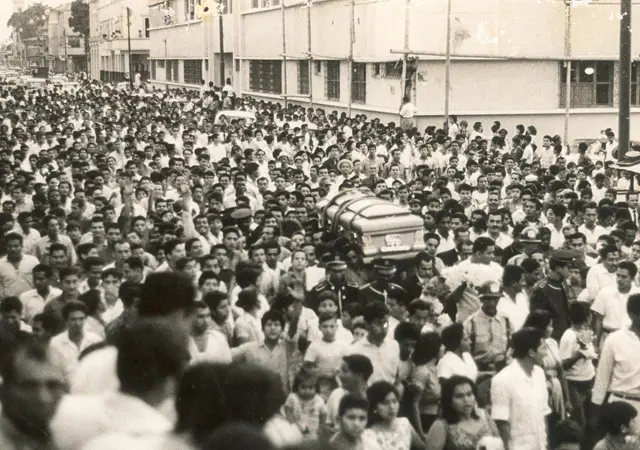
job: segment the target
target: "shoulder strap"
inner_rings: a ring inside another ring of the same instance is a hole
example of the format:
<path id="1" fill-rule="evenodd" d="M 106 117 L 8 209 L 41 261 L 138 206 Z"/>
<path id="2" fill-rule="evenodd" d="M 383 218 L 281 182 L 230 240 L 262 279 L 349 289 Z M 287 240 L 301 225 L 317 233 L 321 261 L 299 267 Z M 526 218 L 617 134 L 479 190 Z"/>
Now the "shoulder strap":
<path id="1" fill-rule="evenodd" d="M 505 316 L 506 331 L 507 343 L 507 351 L 510 344 L 511 333 L 510 322 L 509 318 Z"/>
<path id="2" fill-rule="evenodd" d="M 475 353 L 476 347 L 476 321 L 475 323 L 476 315 L 472 316 L 470 320 L 471 326 L 471 334 L 470 338 L 471 342 L 471 353 L 472 357 Z"/>

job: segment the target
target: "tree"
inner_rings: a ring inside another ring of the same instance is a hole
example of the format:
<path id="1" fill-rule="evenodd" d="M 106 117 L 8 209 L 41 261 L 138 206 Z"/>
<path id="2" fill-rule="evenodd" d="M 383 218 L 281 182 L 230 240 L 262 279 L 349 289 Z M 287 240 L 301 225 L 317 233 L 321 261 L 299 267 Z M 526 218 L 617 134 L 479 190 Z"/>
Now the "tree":
<path id="1" fill-rule="evenodd" d="M 87 62 L 87 72 L 89 72 L 90 50 L 90 9 L 89 4 L 82 0 L 74 0 L 71 6 L 71 14 L 68 20 L 68 24 L 71 28 L 73 30 L 81 35 L 84 39 L 84 45 Z"/>
<path id="2" fill-rule="evenodd" d="M 22 39 L 28 38 L 39 37 L 41 30 L 47 23 L 47 8 L 40 3 L 36 3 L 27 8 L 26 10 L 13 13 L 7 22 L 7 25 L 19 31 Z"/>

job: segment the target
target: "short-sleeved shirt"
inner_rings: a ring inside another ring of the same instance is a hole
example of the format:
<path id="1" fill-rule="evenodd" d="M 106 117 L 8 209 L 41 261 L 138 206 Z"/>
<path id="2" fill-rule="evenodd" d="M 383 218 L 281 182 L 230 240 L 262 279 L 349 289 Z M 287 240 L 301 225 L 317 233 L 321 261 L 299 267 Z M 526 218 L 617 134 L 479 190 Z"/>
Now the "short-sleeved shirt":
<path id="1" fill-rule="evenodd" d="M 592 360 L 584 358 L 581 358 L 570 367 L 564 370 L 566 378 L 569 380 L 580 381 L 587 381 L 593 379 L 595 375 L 595 369 Z M 581 348 L 580 344 L 578 340 L 578 335 L 573 328 L 568 328 L 563 334 L 559 346 L 560 359 L 563 360 L 567 359 L 573 356 L 573 354 Z"/>
<path id="2" fill-rule="evenodd" d="M 437 374 L 439 379 L 448 379 L 455 375 L 463 376 L 475 381 L 477 377 L 478 371 L 477 367 L 471 355 L 467 352 L 463 353 L 461 357 L 451 351 L 447 351 L 439 361 L 437 367 Z"/>
<path id="3" fill-rule="evenodd" d="M 606 286 L 597 295 L 591 307 L 593 311 L 603 316 L 602 326 L 607 329 L 612 330 L 616 330 L 630 324 L 630 320 L 627 311 L 627 302 L 630 295 L 636 293 L 640 292 L 640 288 L 632 287 L 629 293 L 625 294 L 619 292 L 617 286 Z"/>
<path id="4" fill-rule="evenodd" d="M 371 343 L 367 337 L 354 343 L 346 354 L 360 354 L 369 358 L 373 366 L 373 373 L 367 382 L 370 385 L 378 381 L 385 381 L 391 383 L 395 383 L 399 371 L 400 361 L 400 352 L 398 342 L 386 337 L 380 346 Z"/>
<path id="5" fill-rule="evenodd" d="M 515 360 L 493 377 L 491 387 L 492 418 L 497 421 L 504 421 L 510 425 L 509 448 L 521 450 L 547 450 L 546 416 L 551 413 L 548 400 L 547 384 L 545 374 L 542 368 L 534 366 L 531 375 L 526 374 L 518 361 Z"/>
<path id="6" fill-rule="evenodd" d="M 332 378 L 335 377 L 339 369 L 343 358 L 348 352 L 350 345 L 343 341 L 336 339 L 332 342 L 327 342 L 322 339 L 312 341 L 305 353 L 304 361 L 314 363 L 318 376 L 328 377 Z"/>

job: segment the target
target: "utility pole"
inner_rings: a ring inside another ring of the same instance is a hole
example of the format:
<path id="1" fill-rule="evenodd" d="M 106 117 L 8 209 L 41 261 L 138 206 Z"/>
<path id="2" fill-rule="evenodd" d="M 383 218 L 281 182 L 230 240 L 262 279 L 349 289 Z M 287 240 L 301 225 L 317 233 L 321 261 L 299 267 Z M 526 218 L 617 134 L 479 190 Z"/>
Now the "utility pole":
<path id="1" fill-rule="evenodd" d="M 620 9 L 621 16 L 620 23 L 620 65 L 619 88 L 619 121 L 618 138 L 619 142 L 618 153 L 618 159 L 623 159 L 630 147 L 630 106 L 631 84 L 631 74 L 632 60 L 631 56 L 632 46 L 631 14 L 632 10 L 632 0 L 621 0 Z"/>
<path id="2" fill-rule="evenodd" d="M 350 118 L 352 117 L 352 110 L 353 88 L 353 56 L 355 36 L 355 0 L 350 0 L 350 11 L 349 44 L 348 74 L 348 108 L 347 117 Z"/>
<path id="3" fill-rule="evenodd" d="M 445 71 L 445 105 L 444 109 L 445 121 L 444 126 L 446 131 L 448 132 L 449 122 L 449 114 L 450 92 L 450 77 L 451 55 L 451 14 L 452 0 L 448 0 L 447 5 L 447 15 L 446 38 L 446 48 Z"/>
<path id="4" fill-rule="evenodd" d="M 312 0 L 307 0 L 307 25 L 308 29 L 307 38 L 308 64 L 308 74 L 309 84 L 308 88 L 309 100 L 309 107 L 313 109 L 313 67 L 312 44 L 312 24 L 311 20 Z"/>
<path id="5" fill-rule="evenodd" d="M 218 11 L 219 40 L 220 64 L 220 84 L 221 88 L 225 86 L 225 73 L 224 50 L 224 35 L 223 18 L 223 14 L 225 11 L 225 6 L 223 0 L 219 0 Z"/>
<path id="6" fill-rule="evenodd" d="M 286 29 L 285 25 L 286 19 L 285 17 L 286 13 L 285 4 L 285 0 L 281 0 L 281 15 L 282 47 L 282 59 L 283 57 L 282 66 L 283 90 L 284 107 L 287 108 L 288 104 L 288 98 L 287 100 L 288 93 L 287 72 L 286 33 Z"/>
<path id="7" fill-rule="evenodd" d="M 64 46 L 65 64 L 65 72 L 69 73 L 68 62 L 68 47 L 67 49 L 68 44 L 68 40 L 66 31 L 66 27 L 65 29 L 63 29 Z"/>
<path id="8" fill-rule="evenodd" d="M 128 58 L 129 68 L 130 88 L 132 92 L 134 88 L 133 71 L 132 61 L 131 44 L 131 9 L 127 6 L 127 16 L 128 38 L 127 36 L 128 44 Z"/>
<path id="9" fill-rule="evenodd" d="M 401 80 L 401 105 L 403 102 L 404 97 L 406 94 L 406 89 L 407 77 L 408 69 L 407 71 L 408 60 L 409 38 L 410 12 L 410 0 L 406 0 L 405 5 L 405 13 L 404 36 L 404 47 L 403 62 Z"/>
<path id="10" fill-rule="evenodd" d="M 571 0 L 565 0 L 565 67 L 566 71 L 565 94 L 565 106 L 564 129 L 564 143 L 568 149 L 570 144 L 569 139 L 569 125 L 571 101 L 571 73 L 572 69 L 571 52 Z"/>

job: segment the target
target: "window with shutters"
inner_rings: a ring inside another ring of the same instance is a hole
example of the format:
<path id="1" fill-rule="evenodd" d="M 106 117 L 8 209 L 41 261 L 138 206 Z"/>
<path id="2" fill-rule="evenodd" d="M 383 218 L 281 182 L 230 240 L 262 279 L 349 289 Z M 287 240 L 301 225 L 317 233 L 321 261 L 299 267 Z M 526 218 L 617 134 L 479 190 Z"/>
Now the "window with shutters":
<path id="1" fill-rule="evenodd" d="M 602 106 L 613 106 L 613 87 L 614 81 L 612 61 L 572 61 L 570 76 L 571 92 L 570 106 L 573 108 L 586 108 Z M 565 106 L 566 98 L 566 92 L 567 70 L 564 62 L 560 62 L 559 67 L 561 72 L 560 103 L 561 108 Z"/>
<path id="2" fill-rule="evenodd" d="M 325 97 L 330 100 L 340 101 L 340 61 L 327 61 L 325 64 Z"/>
<path id="3" fill-rule="evenodd" d="M 298 61 L 298 93 L 302 95 L 309 95 L 309 86 L 310 82 L 309 69 L 309 61 Z"/>
<path id="4" fill-rule="evenodd" d="M 352 65 L 353 71 L 351 81 L 352 101 L 358 103 L 366 103 L 366 63 L 353 63 Z"/>

